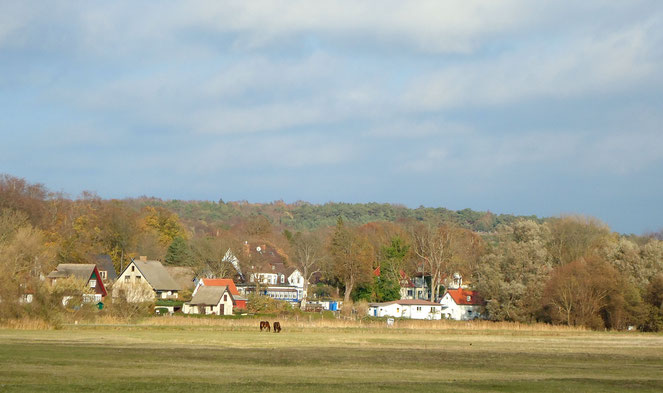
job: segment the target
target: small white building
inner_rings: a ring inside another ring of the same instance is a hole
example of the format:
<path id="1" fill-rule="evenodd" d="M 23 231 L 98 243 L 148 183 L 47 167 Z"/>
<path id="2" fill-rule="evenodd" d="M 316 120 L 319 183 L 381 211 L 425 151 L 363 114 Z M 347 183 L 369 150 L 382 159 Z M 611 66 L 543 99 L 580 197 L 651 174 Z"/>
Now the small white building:
<path id="1" fill-rule="evenodd" d="M 232 295 L 226 286 L 200 286 L 197 290 L 191 301 L 183 305 L 182 312 L 186 314 L 225 315 L 233 315 L 233 297 Z"/>
<path id="2" fill-rule="evenodd" d="M 476 291 L 469 290 L 464 288 L 455 288 L 447 291 L 440 301 L 442 308 L 442 314 L 445 318 L 457 320 L 470 320 L 482 317 L 481 313 L 483 305 L 483 301 Z"/>
<path id="3" fill-rule="evenodd" d="M 403 299 L 394 301 L 381 303 L 373 303 L 369 304 L 369 308 L 368 315 L 378 317 L 392 317 L 401 318 L 437 320 L 441 319 L 441 311 L 442 307 L 440 304 L 420 299 Z"/>

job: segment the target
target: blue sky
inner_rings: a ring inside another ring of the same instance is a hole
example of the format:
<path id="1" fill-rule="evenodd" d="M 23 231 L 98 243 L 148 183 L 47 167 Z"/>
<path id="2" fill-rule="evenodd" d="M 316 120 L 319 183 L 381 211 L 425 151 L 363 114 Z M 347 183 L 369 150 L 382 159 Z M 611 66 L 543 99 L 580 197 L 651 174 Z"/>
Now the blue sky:
<path id="1" fill-rule="evenodd" d="M 390 1 L 226 1 L 0 2 L 0 170 L 75 196 L 87 189 L 109 198 L 149 195 L 167 199 L 246 200 L 257 202 L 307 200 L 316 203 L 373 201 L 546 216 L 574 213 L 596 216 L 618 232 L 637 233 L 663 228 L 663 2 L 657 1 Z"/>

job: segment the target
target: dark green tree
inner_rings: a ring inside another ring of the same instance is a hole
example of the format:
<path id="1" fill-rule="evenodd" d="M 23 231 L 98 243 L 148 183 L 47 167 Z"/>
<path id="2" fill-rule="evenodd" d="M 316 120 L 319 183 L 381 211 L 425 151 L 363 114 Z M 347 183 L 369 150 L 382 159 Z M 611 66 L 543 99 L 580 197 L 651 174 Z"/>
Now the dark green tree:
<path id="1" fill-rule="evenodd" d="M 168 248 L 165 259 L 165 263 L 169 265 L 173 265 L 178 266 L 187 264 L 190 257 L 190 250 L 188 245 L 185 239 L 179 236 L 175 237 Z"/>

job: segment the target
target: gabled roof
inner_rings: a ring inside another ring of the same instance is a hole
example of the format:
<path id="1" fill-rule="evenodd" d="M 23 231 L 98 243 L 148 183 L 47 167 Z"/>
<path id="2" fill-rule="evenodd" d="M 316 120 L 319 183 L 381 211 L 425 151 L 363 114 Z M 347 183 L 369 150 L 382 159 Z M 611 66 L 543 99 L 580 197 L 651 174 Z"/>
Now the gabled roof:
<path id="1" fill-rule="evenodd" d="M 83 281 L 88 284 L 93 275 L 95 273 L 98 287 L 101 291 L 100 293 L 103 297 L 107 296 L 107 291 L 99 274 L 96 264 L 59 264 L 56 268 L 56 270 L 50 273 L 47 277 L 53 279 L 70 277 L 74 277 Z"/>
<path id="2" fill-rule="evenodd" d="M 188 304 L 193 305 L 215 305 L 219 303 L 224 293 L 230 293 L 227 286 L 201 286 Z M 232 298 L 232 294 L 230 294 L 231 300 Z"/>
<path id="3" fill-rule="evenodd" d="M 49 273 L 48 278 L 63 278 L 72 276 L 78 279 L 85 280 L 83 281 L 88 282 L 95 268 L 95 264 L 59 264 L 53 272 Z"/>
<path id="4" fill-rule="evenodd" d="M 118 277 L 114 265 L 110 256 L 106 254 L 100 254 L 95 257 L 95 262 L 98 268 L 98 270 L 107 272 L 107 280 L 111 281 L 115 281 Z"/>
<path id="5" fill-rule="evenodd" d="M 459 288 L 455 289 L 449 289 L 447 292 L 451 297 L 457 305 L 482 305 L 484 302 L 482 298 L 479 295 L 477 291 L 468 290 L 463 288 Z"/>
<path id="6" fill-rule="evenodd" d="M 212 286 L 227 286 L 230 293 L 234 296 L 239 296 L 239 293 L 232 279 L 221 278 L 223 279 L 202 279 L 203 286 L 209 287 Z"/>
<path id="7" fill-rule="evenodd" d="M 181 290 L 180 285 L 176 283 L 162 264 L 158 261 L 148 261 L 134 260 L 133 262 L 153 289 L 162 291 L 167 290 Z"/>
<path id="8" fill-rule="evenodd" d="M 378 306 L 386 306 L 394 304 L 403 305 L 427 306 L 440 306 L 440 303 L 431 302 L 427 300 L 419 299 L 402 299 L 388 302 L 378 303 L 374 303 L 368 304 L 373 307 Z"/>

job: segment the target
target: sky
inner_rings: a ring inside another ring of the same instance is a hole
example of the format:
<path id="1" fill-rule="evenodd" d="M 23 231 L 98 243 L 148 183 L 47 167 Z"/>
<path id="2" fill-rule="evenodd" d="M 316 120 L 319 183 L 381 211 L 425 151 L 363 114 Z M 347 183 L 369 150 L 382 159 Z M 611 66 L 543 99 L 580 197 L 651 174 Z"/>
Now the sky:
<path id="1" fill-rule="evenodd" d="M 75 197 L 86 189 L 108 199 L 152 195 L 163 199 L 338 202 L 382 202 L 544 216 L 579 214 L 597 217 L 617 232 L 638 234 L 663 228 L 663 4 L 660 0 L 566 1 L 529 0 L 337 1 L 0 1 L 0 171 Z"/>

